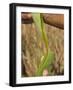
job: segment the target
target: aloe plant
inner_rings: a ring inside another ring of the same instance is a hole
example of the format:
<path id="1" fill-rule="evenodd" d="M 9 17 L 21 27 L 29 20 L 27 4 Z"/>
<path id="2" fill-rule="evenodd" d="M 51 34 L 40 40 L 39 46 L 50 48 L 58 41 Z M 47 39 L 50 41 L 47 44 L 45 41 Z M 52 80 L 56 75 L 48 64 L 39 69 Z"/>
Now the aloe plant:
<path id="1" fill-rule="evenodd" d="M 38 33 L 39 31 L 42 39 L 43 39 L 46 49 L 46 54 L 45 54 L 43 59 L 39 65 L 39 66 L 36 72 L 36 76 L 41 76 L 43 74 L 43 70 L 46 69 L 50 72 L 50 65 L 54 62 L 55 58 L 55 55 L 54 54 L 49 48 L 48 38 L 46 32 L 45 28 L 45 24 L 43 20 L 42 15 L 39 13 L 32 13 L 32 17 L 36 27 L 38 28 Z"/>

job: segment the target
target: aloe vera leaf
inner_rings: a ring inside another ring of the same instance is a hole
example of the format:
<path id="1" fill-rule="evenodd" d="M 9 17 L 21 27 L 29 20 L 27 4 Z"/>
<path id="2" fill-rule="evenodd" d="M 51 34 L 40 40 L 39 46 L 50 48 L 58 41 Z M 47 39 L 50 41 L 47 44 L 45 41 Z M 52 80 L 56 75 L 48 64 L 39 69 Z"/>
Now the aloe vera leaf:
<path id="1" fill-rule="evenodd" d="M 39 66 L 39 68 L 37 70 L 36 74 L 37 76 L 41 76 L 43 72 L 44 69 L 48 69 L 48 71 L 50 66 L 54 61 L 55 60 L 54 53 L 50 51 L 47 52 L 49 53 L 45 56 L 44 57 L 42 61 Z"/>
<path id="2" fill-rule="evenodd" d="M 48 52 L 48 40 L 45 29 L 45 25 L 43 19 L 44 18 L 42 18 L 40 13 L 32 13 L 32 17 L 36 26 L 38 29 L 41 35 L 43 40 L 45 43 L 45 45 Z"/>

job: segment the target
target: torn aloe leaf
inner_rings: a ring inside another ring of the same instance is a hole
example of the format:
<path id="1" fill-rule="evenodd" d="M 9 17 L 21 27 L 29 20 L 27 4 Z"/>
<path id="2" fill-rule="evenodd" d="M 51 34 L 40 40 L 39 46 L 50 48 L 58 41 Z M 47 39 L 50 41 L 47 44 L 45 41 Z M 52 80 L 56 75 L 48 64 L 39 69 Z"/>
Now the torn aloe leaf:
<path id="1" fill-rule="evenodd" d="M 44 56 L 44 57 L 41 63 L 40 64 L 38 70 L 37 68 L 36 76 L 42 76 L 43 72 L 44 69 L 51 69 L 49 68 L 52 63 L 54 62 L 55 58 L 55 56 L 53 52 L 49 51 L 48 50 L 48 54 Z M 50 71 L 51 70 L 49 70 L 49 71 Z"/>

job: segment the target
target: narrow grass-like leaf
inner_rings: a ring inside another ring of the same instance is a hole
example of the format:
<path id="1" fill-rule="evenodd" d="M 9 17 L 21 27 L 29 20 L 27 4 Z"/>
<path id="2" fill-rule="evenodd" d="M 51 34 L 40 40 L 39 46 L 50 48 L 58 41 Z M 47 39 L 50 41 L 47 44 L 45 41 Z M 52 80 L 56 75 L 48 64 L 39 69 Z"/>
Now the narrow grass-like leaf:
<path id="1" fill-rule="evenodd" d="M 50 51 L 49 51 L 47 55 L 45 55 L 41 63 L 40 64 L 38 70 L 37 68 L 36 76 L 41 76 L 43 72 L 44 68 L 45 69 L 49 70 L 50 69 L 49 66 L 54 62 L 55 58 L 54 53 Z"/>
<path id="2" fill-rule="evenodd" d="M 48 41 L 45 29 L 45 25 L 43 19 L 44 18 L 42 18 L 40 13 L 32 13 L 32 17 L 36 26 L 36 29 L 37 27 L 39 31 L 45 44 L 45 46 L 48 52 Z"/>
<path id="3" fill-rule="evenodd" d="M 32 17 L 34 22 L 36 26 L 37 29 L 38 27 L 38 30 L 40 33 L 43 40 L 45 44 L 45 46 L 47 50 L 46 56 L 45 54 L 44 57 L 40 64 L 39 63 L 39 67 L 36 72 L 36 76 L 41 76 L 43 73 L 44 68 L 45 69 L 49 69 L 50 72 L 50 68 L 49 68 L 52 63 L 54 62 L 55 58 L 55 57 L 54 53 L 49 50 L 48 40 L 47 35 L 45 29 L 45 24 L 42 17 L 40 13 L 32 13 Z"/>

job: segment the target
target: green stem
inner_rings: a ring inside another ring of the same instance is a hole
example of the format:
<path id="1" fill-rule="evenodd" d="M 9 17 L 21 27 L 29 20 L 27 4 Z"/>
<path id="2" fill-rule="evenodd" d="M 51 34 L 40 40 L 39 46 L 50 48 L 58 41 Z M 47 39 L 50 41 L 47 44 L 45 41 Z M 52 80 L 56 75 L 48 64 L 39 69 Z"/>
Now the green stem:
<path id="1" fill-rule="evenodd" d="M 42 17 L 40 13 L 41 25 L 42 30 L 41 28 L 42 32 L 42 37 L 45 44 L 45 46 L 48 53 L 48 40 L 45 28 L 45 25 Z"/>

